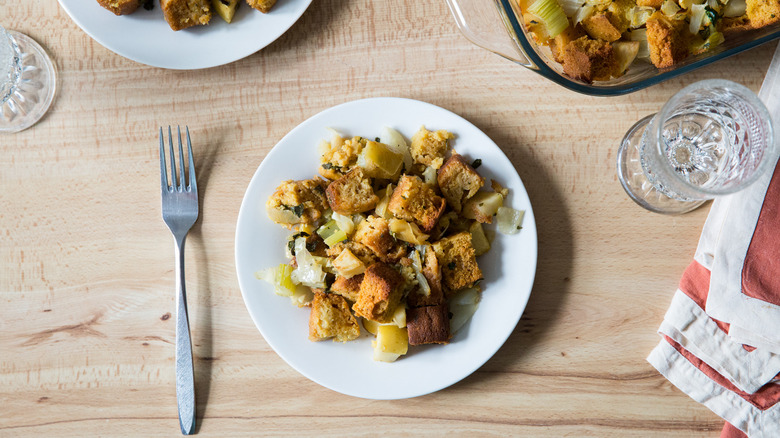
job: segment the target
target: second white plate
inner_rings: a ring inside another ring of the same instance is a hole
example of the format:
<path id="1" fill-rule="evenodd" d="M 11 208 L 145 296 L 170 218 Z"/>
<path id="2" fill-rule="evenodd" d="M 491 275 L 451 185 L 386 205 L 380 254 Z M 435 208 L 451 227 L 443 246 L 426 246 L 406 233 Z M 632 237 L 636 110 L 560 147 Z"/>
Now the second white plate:
<path id="1" fill-rule="evenodd" d="M 247 309 L 256 325 L 268 343 L 288 364 L 313 381 L 341 393 L 371 399 L 396 399 L 414 397 L 442 389 L 466 377 L 487 361 L 502 345 L 518 323 L 531 292 L 537 261 L 537 238 L 534 214 L 522 182 L 511 163 L 495 143 L 471 123 L 451 112 L 427 103 L 401 98 L 374 98 L 345 103 L 317 114 L 296 127 L 275 146 L 258 168 L 247 189 L 241 207 L 236 228 L 236 264 L 239 283 Z M 480 158 L 482 162 L 479 172 L 486 178 L 495 179 L 511 190 L 506 204 L 526 212 L 521 233 L 514 235 L 497 234 L 490 252 L 477 259 L 484 275 L 482 299 L 473 319 L 454 336 L 450 344 L 415 347 L 393 364 L 372 361 L 371 335 L 364 335 L 356 341 L 343 344 L 330 341 L 312 342 L 308 340 L 308 309 L 294 307 L 288 298 L 275 295 L 270 285 L 255 278 L 254 273 L 260 269 L 286 263 L 284 248 L 289 232 L 268 219 L 265 212 L 265 202 L 282 180 L 307 179 L 316 175 L 319 163 L 318 142 L 329 137 L 326 127 L 334 128 L 348 136 L 358 135 L 372 138 L 380 135 L 384 126 L 393 127 L 409 138 L 422 125 L 434 129 L 447 129 L 456 135 L 452 148 L 470 159 Z"/>
<path id="2" fill-rule="evenodd" d="M 226 64 L 251 55 L 274 41 L 292 26 L 309 6 L 312 0 L 280 0 L 267 15 L 255 10 L 241 0 L 232 23 L 226 23 L 215 13 L 208 25 L 173 31 L 165 21 L 158 0 L 151 12 L 140 8 L 131 15 L 117 16 L 100 6 L 96 0 L 59 0 L 60 4 L 75 23 L 91 37 L 106 48 L 129 59 L 152 66 L 171 69 L 200 69 Z"/>

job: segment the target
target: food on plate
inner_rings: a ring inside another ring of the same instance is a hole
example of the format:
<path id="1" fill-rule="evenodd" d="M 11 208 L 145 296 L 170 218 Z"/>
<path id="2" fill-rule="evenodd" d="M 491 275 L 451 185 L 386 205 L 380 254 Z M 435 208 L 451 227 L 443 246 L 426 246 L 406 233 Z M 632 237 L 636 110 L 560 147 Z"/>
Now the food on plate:
<path id="1" fill-rule="evenodd" d="M 228 23 L 231 23 L 235 13 L 238 4 L 238 0 L 211 0 L 213 10 L 225 21 Z"/>
<path id="2" fill-rule="evenodd" d="M 276 294 L 289 297 L 295 306 L 309 308 L 309 340 L 347 342 L 360 338 L 360 324 L 376 338 L 373 344 L 373 360 L 391 362 L 406 354 L 410 345 L 447 344 L 455 332 L 469 320 L 477 308 L 481 292 L 479 285 L 484 276 L 476 258 L 490 250 L 491 244 L 482 224 L 496 222 L 498 230 L 509 234 L 520 231 L 523 213 L 503 204 L 510 191 L 494 180 L 489 186 L 477 170 L 483 163 L 479 159 L 471 161 L 449 148 L 454 135 L 446 130 L 430 131 L 422 126 L 412 137 L 411 144 L 397 131 L 387 128 L 382 136 L 373 140 L 363 137 L 346 138 L 333 130 L 330 141 L 321 141 L 319 175 L 310 179 L 282 181 L 265 203 L 268 218 L 292 231 L 285 249 L 290 262 L 256 272 L 257 277 L 272 284 Z"/>
<path id="3" fill-rule="evenodd" d="M 210 0 L 160 0 L 160 4 L 165 18 L 172 30 L 176 31 L 197 25 L 204 25 L 208 23 L 212 17 Z"/>
<path id="4" fill-rule="evenodd" d="M 160 0 L 160 4 L 165 19 L 173 31 L 177 31 L 198 25 L 205 25 L 209 23 L 214 12 L 227 23 L 232 23 L 239 0 Z M 151 9 L 153 0 L 97 0 L 100 5 L 117 15 L 126 15 L 135 12 L 141 4 L 147 9 Z M 275 4 L 277 0 L 245 0 L 249 6 L 267 14 Z"/>
<path id="5" fill-rule="evenodd" d="M 133 13 L 137 8 L 146 2 L 146 0 L 98 0 L 98 3 L 105 8 L 109 10 L 118 16 L 121 15 L 125 15 Z"/>
<path id="6" fill-rule="evenodd" d="M 265 13 L 269 12 L 270 10 L 275 4 L 277 0 L 247 0 L 247 3 L 253 8 Z"/>
<path id="7" fill-rule="evenodd" d="M 538 43 L 549 47 L 555 60 L 562 65 L 563 72 L 570 77 L 590 83 L 620 77 L 636 62 L 649 61 L 657 68 L 666 68 L 678 64 L 690 56 L 706 52 L 739 33 L 768 26 L 780 22 L 780 2 L 773 0 L 518 0 L 526 29 Z"/>

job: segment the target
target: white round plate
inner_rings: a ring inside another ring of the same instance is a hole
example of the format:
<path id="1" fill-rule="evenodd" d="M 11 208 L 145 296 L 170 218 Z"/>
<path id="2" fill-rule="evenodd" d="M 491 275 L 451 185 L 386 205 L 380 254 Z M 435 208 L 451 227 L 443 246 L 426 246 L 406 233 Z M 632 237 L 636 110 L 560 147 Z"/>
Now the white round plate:
<path id="1" fill-rule="evenodd" d="M 328 388 L 348 395 L 371 399 L 398 399 L 419 396 L 439 390 L 455 383 L 469 375 L 486 362 L 502 345 L 514 329 L 524 310 L 532 288 L 537 263 L 537 238 L 535 220 L 527 193 L 514 167 L 495 143 L 476 127 L 456 114 L 430 104 L 402 98 L 373 98 L 349 102 L 326 110 L 310 118 L 288 133 L 270 152 L 261 164 L 249 184 L 240 209 L 236 233 L 236 264 L 239 283 L 245 303 L 254 322 L 268 343 L 290 365 L 306 377 Z M 522 230 L 516 235 L 497 234 L 491 251 L 477 259 L 484 275 L 482 299 L 474 316 L 453 338 L 449 345 L 410 346 L 409 354 L 392 363 L 375 362 L 372 358 L 372 336 L 364 333 L 358 340 L 343 344 L 331 341 L 313 342 L 308 340 L 309 308 L 295 308 L 288 298 L 275 295 L 271 285 L 254 277 L 255 271 L 287 262 L 283 250 L 290 232 L 268 219 L 265 212 L 265 202 L 282 180 L 313 178 L 319 165 L 318 141 L 331 137 L 326 128 L 333 128 L 348 136 L 379 137 L 385 125 L 394 128 L 409 138 L 423 125 L 430 129 L 444 129 L 455 133 L 453 148 L 469 159 L 483 159 L 478 171 L 486 178 L 495 179 L 511 190 L 506 205 L 526 211 Z"/>
<path id="2" fill-rule="evenodd" d="M 232 23 L 228 24 L 215 13 L 208 25 L 173 31 L 165 20 L 159 2 L 155 0 L 154 8 L 150 11 L 140 8 L 131 15 L 117 16 L 100 6 L 96 0 L 59 0 L 60 4 L 76 24 L 91 37 L 106 48 L 129 59 L 152 66 L 171 69 L 200 69 L 226 64 L 251 55 L 274 41 L 292 26 L 308 7 L 312 0 L 281 0 L 266 14 L 257 11 L 241 0 Z"/>

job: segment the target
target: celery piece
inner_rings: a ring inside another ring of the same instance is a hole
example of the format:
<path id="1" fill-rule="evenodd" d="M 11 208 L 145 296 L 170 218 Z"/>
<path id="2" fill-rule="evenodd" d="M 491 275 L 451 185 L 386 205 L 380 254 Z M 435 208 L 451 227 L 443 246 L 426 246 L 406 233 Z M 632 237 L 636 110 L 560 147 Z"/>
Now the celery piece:
<path id="1" fill-rule="evenodd" d="M 338 243 L 347 239 L 347 236 L 345 232 L 339 229 L 335 230 L 331 235 L 324 239 L 325 244 L 329 247 L 333 247 Z"/>
<path id="2" fill-rule="evenodd" d="M 564 11 L 556 0 L 537 0 L 528 8 L 528 12 L 538 17 L 544 24 L 547 29 L 548 33 L 551 38 L 555 37 L 565 30 L 569 25 L 568 19 Z"/>
<path id="3" fill-rule="evenodd" d="M 335 220 L 331 219 L 319 228 L 318 228 L 316 232 L 321 238 L 326 239 L 339 230 L 338 226 Z"/>

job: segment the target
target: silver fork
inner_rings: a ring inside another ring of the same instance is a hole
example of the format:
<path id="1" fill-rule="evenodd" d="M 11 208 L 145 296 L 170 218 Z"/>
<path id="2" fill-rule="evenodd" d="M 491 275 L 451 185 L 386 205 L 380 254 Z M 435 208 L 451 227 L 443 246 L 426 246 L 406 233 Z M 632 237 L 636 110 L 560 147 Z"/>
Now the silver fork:
<path id="1" fill-rule="evenodd" d="M 187 311 L 184 269 L 184 245 L 187 234 L 198 217 L 198 199 L 194 164 L 189 130 L 185 126 L 187 141 L 189 176 L 188 180 L 189 184 L 185 185 L 184 159 L 181 132 L 178 126 L 178 152 L 179 156 L 178 177 L 171 129 L 169 125 L 168 130 L 168 138 L 170 158 L 170 186 L 168 182 L 168 175 L 165 156 L 165 148 L 162 128 L 160 128 L 160 158 L 162 201 L 162 218 L 172 233 L 176 243 L 175 251 L 176 263 L 176 330 L 175 334 L 176 388 L 180 426 L 183 435 L 193 434 L 196 420 L 193 359 Z"/>

